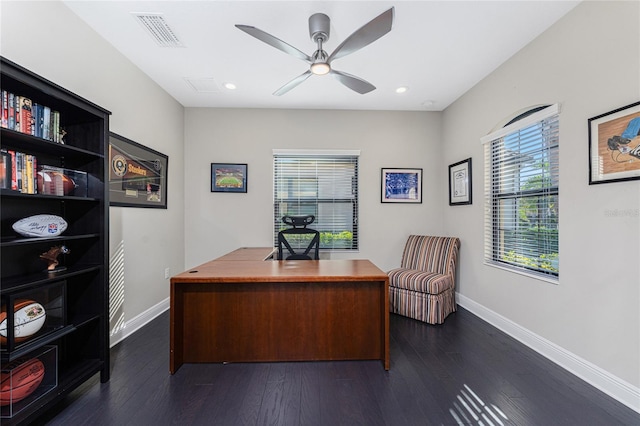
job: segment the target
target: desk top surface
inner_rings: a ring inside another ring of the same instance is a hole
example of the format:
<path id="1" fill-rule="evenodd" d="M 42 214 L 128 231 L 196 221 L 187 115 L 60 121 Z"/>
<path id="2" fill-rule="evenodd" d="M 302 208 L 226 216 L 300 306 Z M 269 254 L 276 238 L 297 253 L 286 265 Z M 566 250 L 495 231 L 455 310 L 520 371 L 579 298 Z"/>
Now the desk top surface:
<path id="1" fill-rule="evenodd" d="M 388 275 L 368 260 L 359 259 L 355 260 L 298 260 L 280 261 L 266 260 L 272 252 L 273 248 L 241 248 L 221 257 L 188 270 L 171 278 L 171 283 L 220 283 L 243 282 L 302 282 L 345 281 L 388 281 Z"/>

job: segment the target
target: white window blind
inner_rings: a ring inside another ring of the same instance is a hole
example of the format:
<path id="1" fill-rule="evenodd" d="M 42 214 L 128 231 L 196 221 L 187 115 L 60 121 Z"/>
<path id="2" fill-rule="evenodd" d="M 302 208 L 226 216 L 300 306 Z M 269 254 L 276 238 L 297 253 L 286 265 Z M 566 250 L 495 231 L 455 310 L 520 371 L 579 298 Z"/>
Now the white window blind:
<path id="1" fill-rule="evenodd" d="M 484 138 L 485 150 L 485 263 L 556 281 L 559 273 L 558 231 L 559 197 L 559 117 L 557 104 L 542 109 L 537 108 L 519 116 L 502 129 Z"/>
<path id="2" fill-rule="evenodd" d="M 274 150 L 274 244 L 277 244 L 277 232 L 287 227 L 281 220 L 284 215 L 313 215 L 317 218 L 309 227 L 320 231 L 320 250 L 358 250 L 358 151 L 334 151 L 330 152 L 316 151 L 307 151 L 291 152 Z M 300 246 L 306 246 L 307 241 L 300 241 Z"/>

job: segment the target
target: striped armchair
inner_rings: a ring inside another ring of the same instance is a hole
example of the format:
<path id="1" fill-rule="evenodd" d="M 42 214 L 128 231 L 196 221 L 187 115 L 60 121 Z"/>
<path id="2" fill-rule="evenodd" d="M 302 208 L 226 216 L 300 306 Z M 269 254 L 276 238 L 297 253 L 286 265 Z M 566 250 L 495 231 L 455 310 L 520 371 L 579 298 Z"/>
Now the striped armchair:
<path id="1" fill-rule="evenodd" d="M 461 240 L 455 237 L 445 237 L 410 235 L 405 246 L 401 262 L 401 267 L 389 271 L 390 305 L 390 311 L 401 315 L 432 324 L 441 324 L 450 313 L 456 311 L 455 292 L 455 275 L 457 259 Z"/>

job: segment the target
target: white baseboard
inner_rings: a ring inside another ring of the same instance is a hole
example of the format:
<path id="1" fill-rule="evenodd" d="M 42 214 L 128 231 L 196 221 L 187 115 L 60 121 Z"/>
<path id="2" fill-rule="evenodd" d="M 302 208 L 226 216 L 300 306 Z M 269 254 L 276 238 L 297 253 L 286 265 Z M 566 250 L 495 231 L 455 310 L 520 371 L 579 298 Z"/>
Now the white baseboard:
<path id="1" fill-rule="evenodd" d="M 640 388 L 636 387 L 557 345 L 470 299 L 456 292 L 456 297 L 459 305 L 547 358 L 633 410 L 640 413 Z"/>
<path id="2" fill-rule="evenodd" d="M 114 346 L 154 319 L 161 314 L 170 308 L 170 299 L 166 297 L 166 299 L 153 306 L 135 317 L 125 322 L 121 330 L 110 337 L 110 347 Z"/>

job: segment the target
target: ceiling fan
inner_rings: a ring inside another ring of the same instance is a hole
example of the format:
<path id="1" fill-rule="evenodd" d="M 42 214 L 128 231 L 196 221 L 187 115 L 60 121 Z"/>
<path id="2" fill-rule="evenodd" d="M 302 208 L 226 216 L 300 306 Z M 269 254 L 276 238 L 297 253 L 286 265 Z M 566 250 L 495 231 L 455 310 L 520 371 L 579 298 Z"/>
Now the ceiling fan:
<path id="1" fill-rule="evenodd" d="M 310 69 L 293 79 L 277 90 L 273 94 L 277 96 L 283 95 L 303 82 L 313 74 L 318 75 L 331 75 L 344 85 L 358 93 L 365 94 L 375 89 L 372 84 L 358 77 L 333 69 L 331 65 L 332 61 L 350 54 L 368 45 L 388 33 L 392 28 L 394 13 L 393 6 L 354 32 L 346 39 L 329 56 L 323 49 L 323 44 L 329 39 L 330 29 L 330 18 L 322 13 L 317 13 L 310 16 L 309 21 L 309 31 L 311 39 L 317 44 L 317 50 L 310 56 L 287 43 L 255 27 L 246 25 L 234 25 L 239 29 L 267 44 L 286 53 L 305 61 L 310 64 Z"/>

